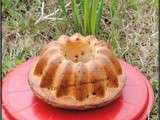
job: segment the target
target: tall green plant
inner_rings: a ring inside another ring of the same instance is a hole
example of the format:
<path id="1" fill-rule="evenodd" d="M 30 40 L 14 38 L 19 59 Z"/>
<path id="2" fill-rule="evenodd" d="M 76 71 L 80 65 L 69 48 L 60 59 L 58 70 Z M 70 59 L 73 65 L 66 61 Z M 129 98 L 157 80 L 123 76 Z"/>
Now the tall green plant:
<path id="1" fill-rule="evenodd" d="M 75 24 L 75 28 L 76 27 L 80 28 L 82 24 L 81 21 L 81 19 L 79 11 L 77 4 L 75 0 L 71 0 L 72 14 Z"/>
<path id="2" fill-rule="evenodd" d="M 104 0 L 80 0 L 80 2 L 77 2 L 77 0 L 71 0 L 72 16 L 73 22 L 74 20 L 74 26 L 76 30 L 78 27 L 78 31 L 76 32 L 81 32 L 82 34 L 87 35 L 91 34 L 94 35 L 98 33 L 100 29 L 100 23 L 101 21 L 103 8 Z M 67 9 L 66 11 L 64 0 L 59 0 L 59 4 L 62 10 L 65 15 L 66 17 L 67 15 L 67 11 L 66 13 Z"/>
<path id="3" fill-rule="evenodd" d="M 82 8 L 81 12 L 82 10 L 83 21 L 83 28 L 82 31 L 83 29 L 83 34 L 89 34 L 89 20 L 88 22 L 90 10 L 89 7 L 90 7 L 89 4 L 89 0 L 82 0 L 81 2 L 82 6 L 81 10 Z"/>
<path id="4" fill-rule="evenodd" d="M 96 22 L 96 16 L 97 18 L 96 14 L 97 8 L 98 0 L 92 0 L 91 12 L 91 16 L 90 20 L 91 20 L 90 24 L 91 28 L 91 34 L 95 34 Z"/>
<path id="5" fill-rule="evenodd" d="M 102 16 L 103 8 L 104 1 L 102 0 L 99 2 L 97 13 L 96 22 L 96 29 L 97 27 L 96 32 L 99 32 L 100 26 L 99 28 Z"/>

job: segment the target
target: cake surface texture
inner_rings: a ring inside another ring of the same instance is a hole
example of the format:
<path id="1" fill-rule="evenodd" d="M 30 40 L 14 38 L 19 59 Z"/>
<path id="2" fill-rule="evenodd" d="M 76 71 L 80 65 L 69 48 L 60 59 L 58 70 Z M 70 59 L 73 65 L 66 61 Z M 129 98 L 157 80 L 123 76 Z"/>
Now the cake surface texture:
<path id="1" fill-rule="evenodd" d="M 105 105 L 111 102 L 120 96 L 126 81 L 126 77 L 124 71 L 122 69 L 117 57 L 114 54 L 110 45 L 105 42 L 101 40 L 97 40 L 94 36 L 87 36 L 85 37 L 78 33 L 71 36 L 61 35 L 57 41 L 53 41 L 46 45 L 42 50 L 31 70 L 29 72 L 28 81 L 31 88 L 34 94 L 47 103 L 57 107 L 68 109 L 72 109 L 83 110 L 87 109 L 100 107 Z"/>

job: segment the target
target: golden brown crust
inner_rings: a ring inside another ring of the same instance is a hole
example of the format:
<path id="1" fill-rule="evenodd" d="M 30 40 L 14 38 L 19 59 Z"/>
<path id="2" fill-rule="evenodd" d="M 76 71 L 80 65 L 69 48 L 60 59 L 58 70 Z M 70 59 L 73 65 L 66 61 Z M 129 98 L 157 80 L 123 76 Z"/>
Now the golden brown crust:
<path id="1" fill-rule="evenodd" d="M 117 88 L 107 88 L 105 94 L 105 96 L 101 98 L 102 97 L 91 96 L 83 101 L 79 101 L 74 98 L 71 96 L 66 96 L 59 98 L 58 99 L 55 95 L 55 91 L 52 91 L 46 88 L 41 88 L 39 85 L 39 78 L 33 75 L 32 73 L 33 69 L 29 72 L 29 77 L 28 81 L 30 86 L 32 90 L 35 95 L 49 104 L 53 105 L 53 106 L 62 108 L 67 109 L 83 110 L 96 108 L 101 107 L 113 101 L 119 97 L 121 95 L 122 91 L 123 88 L 126 82 L 126 78 L 125 73 L 124 73 L 118 77 L 119 81 L 119 87 Z M 69 87 L 72 88 L 74 87 Z"/>
<path id="2" fill-rule="evenodd" d="M 122 72 L 121 66 L 120 66 L 119 62 L 118 62 L 116 57 L 112 52 L 112 51 L 106 48 L 102 47 L 101 47 L 97 49 L 97 53 L 101 53 L 101 55 L 104 55 L 110 58 L 111 61 L 114 66 L 115 69 L 116 67 L 115 71 L 116 69 L 117 74 L 121 74 Z"/>
<path id="3" fill-rule="evenodd" d="M 70 94 L 69 93 L 69 87 L 67 87 L 71 84 L 69 83 L 71 78 L 72 72 L 72 62 L 70 61 L 65 61 L 67 62 L 64 61 L 62 66 L 64 66 L 62 69 L 63 72 L 60 74 L 59 73 L 58 86 L 56 92 L 56 96 L 59 97 L 66 95 Z"/>
<path id="4" fill-rule="evenodd" d="M 107 82 L 107 86 L 112 87 L 118 87 L 118 83 L 117 74 L 115 72 L 115 67 L 114 69 L 113 64 L 106 56 L 102 55 L 98 55 L 100 56 L 97 56 L 97 63 L 98 61 L 99 65 L 103 65 L 106 72 L 107 77 L 108 81 Z"/>
<path id="5" fill-rule="evenodd" d="M 75 84 L 76 88 L 75 86 L 76 90 L 75 89 L 76 93 L 76 99 L 81 101 L 85 99 L 88 95 L 89 93 L 88 88 L 88 84 L 86 83 L 90 82 L 88 80 L 88 72 L 86 66 L 82 63 L 81 62 L 79 63 L 75 66 L 74 75 L 75 82 L 76 86 Z"/>
<path id="6" fill-rule="evenodd" d="M 104 83 L 103 83 L 106 78 L 105 79 L 106 75 L 102 75 L 101 71 L 102 73 L 102 71 L 98 65 L 98 64 L 93 60 L 91 61 L 87 64 L 89 73 L 89 80 L 93 83 L 92 88 L 92 94 L 94 94 L 94 95 L 103 97 L 105 93 L 105 88 Z"/>
<path id="7" fill-rule="evenodd" d="M 58 55 L 55 55 L 53 59 L 51 59 L 51 62 L 46 66 L 46 70 L 44 70 L 45 72 L 46 73 L 42 75 L 40 86 L 41 87 L 43 88 L 50 87 L 53 81 L 54 76 L 55 78 L 56 71 L 59 65 L 62 61 L 63 57 L 62 59 L 62 56 Z"/>
<path id="8" fill-rule="evenodd" d="M 106 43 L 102 41 L 98 41 L 95 37 L 91 36 L 84 37 L 79 34 L 75 34 L 70 37 L 66 36 L 62 36 L 56 41 L 49 43 L 42 51 L 36 63 L 33 67 L 29 74 L 29 83 L 35 95 L 39 97 L 50 104 L 63 108 L 76 109 L 85 109 L 94 108 L 98 106 L 102 106 L 110 102 L 115 99 L 120 95 L 125 83 L 126 77 L 125 79 L 125 74 L 122 70 L 120 65 L 116 57 L 112 52 L 111 46 Z"/>

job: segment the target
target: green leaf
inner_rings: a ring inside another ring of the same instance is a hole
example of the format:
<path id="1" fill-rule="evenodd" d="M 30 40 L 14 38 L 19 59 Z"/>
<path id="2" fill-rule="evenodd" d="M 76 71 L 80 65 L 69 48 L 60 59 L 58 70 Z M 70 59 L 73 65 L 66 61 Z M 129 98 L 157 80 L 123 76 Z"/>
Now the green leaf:
<path id="1" fill-rule="evenodd" d="M 131 9 L 137 10 L 138 8 L 138 4 L 139 6 L 138 1 L 139 0 L 128 0 L 126 1 L 127 3 L 127 7 L 129 8 L 133 8 Z"/>
<path id="2" fill-rule="evenodd" d="M 83 16 L 84 12 L 84 1 L 86 0 L 80 0 L 80 7 L 81 13 Z"/>
<path id="3" fill-rule="evenodd" d="M 65 17 L 67 17 L 67 12 L 65 7 L 65 3 L 64 0 L 60 0 L 58 1 L 63 13 L 64 13 Z"/>
<path id="4" fill-rule="evenodd" d="M 102 18 L 102 14 L 103 8 L 104 0 L 101 0 L 98 6 L 97 14 L 96 19 L 96 32 L 99 32 L 101 19 Z"/>
<path id="5" fill-rule="evenodd" d="M 90 12 L 89 5 L 89 0 L 84 0 L 84 4 L 83 9 L 84 9 L 83 18 L 83 32 L 86 36 L 88 27 L 89 19 L 89 10 Z"/>
<path id="6" fill-rule="evenodd" d="M 22 60 L 17 58 L 16 58 L 16 65 L 18 65 L 22 63 Z"/>
<path id="7" fill-rule="evenodd" d="M 82 31 L 83 35 L 84 33 L 84 26 L 83 28 L 84 23 L 83 19 L 84 9 L 84 0 L 80 0 L 80 12 L 82 23 L 82 27 L 81 25 L 82 29 L 81 27 Z"/>
<path id="8" fill-rule="evenodd" d="M 29 28 L 29 20 L 26 19 L 22 19 L 18 21 L 19 30 L 23 32 Z"/>
<path id="9" fill-rule="evenodd" d="M 117 0 L 111 0 L 109 3 L 109 11 L 112 18 L 116 13 L 117 15 L 118 10 L 117 12 L 118 8 L 118 4 Z"/>
<path id="10" fill-rule="evenodd" d="M 6 10 L 10 9 L 13 3 L 13 1 L 11 0 L 3 0 L 2 3 L 2 12 L 6 11 Z"/>
<path id="11" fill-rule="evenodd" d="M 80 28 L 82 24 L 81 25 L 81 20 L 78 8 L 76 1 L 77 0 L 71 0 L 72 12 L 74 20 L 75 23 L 78 28 Z"/>
<path id="12" fill-rule="evenodd" d="M 90 24 L 91 29 L 91 33 L 94 35 L 95 34 L 96 22 L 96 13 L 98 4 L 98 0 L 93 0 L 92 2 L 92 6 L 91 11 L 92 9 L 91 14 L 91 26 Z"/>

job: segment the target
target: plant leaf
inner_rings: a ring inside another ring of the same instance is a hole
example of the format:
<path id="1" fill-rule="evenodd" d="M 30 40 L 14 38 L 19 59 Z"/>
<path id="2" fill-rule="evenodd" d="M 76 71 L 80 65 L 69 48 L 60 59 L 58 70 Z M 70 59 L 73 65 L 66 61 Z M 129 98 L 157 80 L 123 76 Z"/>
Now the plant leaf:
<path id="1" fill-rule="evenodd" d="M 77 27 L 81 27 L 82 23 L 81 25 L 81 20 L 78 8 L 76 1 L 77 0 L 71 0 L 72 12 L 72 16 L 73 14 L 74 21 Z"/>
<path id="2" fill-rule="evenodd" d="M 3 12 L 9 9 L 9 7 L 10 9 L 13 3 L 13 1 L 11 0 L 3 0 L 2 3 L 2 12 Z"/>
<path id="3" fill-rule="evenodd" d="M 64 13 L 65 17 L 67 17 L 67 12 L 65 7 L 65 3 L 64 0 L 60 0 L 58 1 L 63 13 Z"/>
<path id="4" fill-rule="evenodd" d="M 87 33 L 90 34 L 91 34 L 91 25 L 90 21 L 91 23 L 91 18 L 92 8 L 92 4 L 93 0 L 90 0 L 88 7 L 88 11 L 89 17 L 88 15 L 88 20 Z"/>
<path id="5" fill-rule="evenodd" d="M 91 30 L 91 34 L 95 35 L 93 34 L 95 34 L 96 22 L 96 13 L 98 4 L 98 0 L 93 0 L 92 2 L 91 15 L 91 26 L 90 24 Z"/>
<path id="6" fill-rule="evenodd" d="M 83 16 L 84 10 L 84 4 L 85 0 L 80 0 L 80 7 L 81 13 Z"/>
<path id="7" fill-rule="evenodd" d="M 109 11 L 112 18 L 115 14 L 117 14 L 118 3 L 117 0 L 111 0 L 109 3 Z"/>
<path id="8" fill-rule="evenodd" d="M 105 0 L 101 0 L 98 6 L 98 8 L 96 18 L 96 33 L 99 32 L 101 19 L 102 18 L 102 14 L 104 1 Z"/>
<path id="9" fill-rule="evenodd" d="M 87 33 L 87 30 L 89 29 L 88 25 L 89 27 L 88 23 L 89 25 L 89 10 L 90 12 L 89 5 L 89 0 L 84 0 L 83 13 L 84 11 L 83 16 L 83 26 L 85 36 Z"/>

